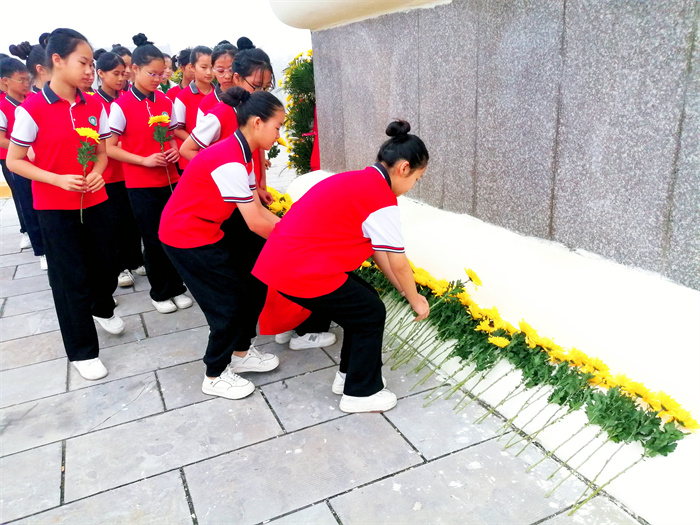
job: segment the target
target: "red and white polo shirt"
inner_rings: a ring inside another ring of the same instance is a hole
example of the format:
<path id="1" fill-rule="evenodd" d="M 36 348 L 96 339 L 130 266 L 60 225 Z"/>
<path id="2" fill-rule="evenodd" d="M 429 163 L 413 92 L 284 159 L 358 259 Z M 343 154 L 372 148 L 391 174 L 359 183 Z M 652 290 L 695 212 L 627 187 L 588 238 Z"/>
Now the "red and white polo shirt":
<path id="1" fill-rule="evenodd" d="M 375 251 L 405 252 L 396 197 L 391 190 L 389 175 L 383 165 L 378 163 L 363 170 L 337 174 L 315 185 L 297 202 L 276 226 L 266 243 L 251 274 L 269 286 L 285 294 L 304 298 L 317 297 L 328 294 L 342 286 L 347 278 L 346 273 L 356 269 Z"/>
<path id="2" fill-rule="evenodd" d="M 178 127 L 185 130 L 189 135 L 196 126 L 197 113 L 200 104 L 205 97 L 197 87 L 195 81 L 193 81 L 178 94 L 174 102 L 174 111 L 179 123 Z M 181 169 L 184 169 L 189 162 L 182 156 L 179 163 Z"/>
<path id="3" fill-rule="evenodd" d="M 132 85 L 127 93 L 119 97 L 112 103 L 109 121 L 112 133 L 119 135 L 123 150 L 145 157 L 161 152 L 161 144 L 153 137 L 155 126 L 148 126 L 149 119 L 154 116 L 163 115 L 170 117 L 169 130 L 177 128 L 178 122 L 173 113 L 173 104 L 164 94 L 158 91 L 145 95 Z M 122 166 L 124 172 L 126 187 L 131 188 L 164 187 L 179 180 L 179 175 L 174 163 L 169 163 L 166 172 L 166 167 L 147 167 L 125 162 Z M 167 143 L 165 149 L 170 149 Z"/>
<path id="4" fill-rule="evenodd" d="M 124 174 L 121 162 L 109 157 L 107 166 L 103 173 L 103 178 L 106 184 L 124 181 Z M 112 97 L 106 93 L 99 87 L 93 97 L 102 104 L 108 116 L 109 116 L 111 109 L 111 103 L 119 97 L 119 93 L 117 93 L 117 97 Z"/>
<path id="5" fill-rule="evenodd" d="M 0 131 L 4 131 L 6 135 L 6 138 L 10 138 L 11 136 L 15 120 L 15 109 L 20 106 L 21 103 L 5 93 L 5 97 L 0 98 Z M 8 149 L 0 147 L 0 160 L 7 158 Z"/>
<path id="6" fill-rule="evenodd" d="M 162 212 L 159 233 L 159 238 L 164 244 L 178 248 L 193 248 L 216 243 L 223 238 L 222 223 L 232 215 L 238 203 L 254 202 L 253 192 L 256 188 L 254 174 L 252 170 L 252 155 L 248 144 L 242 132 L 238 131 L 231 136 L 200 153 L 190 162 L 182 178 Z"/>
<path id="7" fill-rule="evenodd" d="M 12 134 L 11 141 L 21 147 L 32 147 L 35 154 L 34 164 L 41 169 L 61 175 L 82 174 L 84 169 L 78 161 L 78 150 L 82 137 L 76 133 L 75 128 L 91 128 L 99 134 L 100 139 L 104 140 L 110 136 L 108 120 L 105 110 L 99 102 L 76 89 L 76 102 L 71 103 L 55 94 L 47 82 L 39 94 L 32 97 L 15 110 L 16 118 Z M 38 210 L 59 209 L 80 209 L 83 194 L 82 208 L 87 208 L 105 201 L 108 197 L 104 188 L 97 191 L 84 193 L 68 191 L 47 183 L 32 181 L 32 187 L 34 208 Z M 93 164 L 89 162 L 86 173 L 90 173 Z"/>
<path id="8" fill-rule="evenodd" d="M 221 96 L 222 92 L 220 86 L 216 85 L 214 90 L 207 94 L 201 102 L 198 109 L 197 114 L 195 126 L 199 125 L 201 118 L 209 112 L 209 110 L 217 104 L 221 102 Z"/>

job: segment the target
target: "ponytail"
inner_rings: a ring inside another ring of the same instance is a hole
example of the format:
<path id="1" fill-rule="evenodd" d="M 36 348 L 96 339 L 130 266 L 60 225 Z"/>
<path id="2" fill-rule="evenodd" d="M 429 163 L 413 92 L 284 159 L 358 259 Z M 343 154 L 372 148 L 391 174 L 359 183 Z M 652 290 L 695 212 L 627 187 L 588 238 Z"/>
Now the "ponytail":
<path id="1" fill-rule="evenodd" d="M 386 129 L 386 133 L 390 138 L 381 146 L 377 156 L 377 161 L 382 162 L 391 168 L 399 160 L 408 160 L 411 170 L 423 168 L 428 165 L 429 155 L 426 147 L 422 140 L 416 135 L 409 134 L 411 127 L 408 122 L 401 120 L 397 120 L 390 123 Z"/>

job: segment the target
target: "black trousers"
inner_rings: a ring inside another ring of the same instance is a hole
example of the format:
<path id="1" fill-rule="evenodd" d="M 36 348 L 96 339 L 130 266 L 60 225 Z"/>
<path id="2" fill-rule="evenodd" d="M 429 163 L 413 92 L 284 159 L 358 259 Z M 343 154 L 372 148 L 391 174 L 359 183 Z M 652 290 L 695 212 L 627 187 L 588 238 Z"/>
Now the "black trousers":
<path id="1" fill-rule="evenodd" d="M 265 241 L 249 230 L 237 209 L 233 221 L 229 221 L 225 237 L 216 243 L 195 248 L 184 249 L 163 245 L 166 252 L 200 306 L 207 320 L 210 330 L 209 340 L 204 358 L 207 377 L 218 377 L 230 363 L 233 351 L 247 351 L 256 333 L 257 321 L 265 302 L 267 287 L 250 273 Z"/>
<path id="2" fill-rule="evenodd" d="M 34 255 L 38 256 L 45 255 L 45 250 L 37 213 L 33 205 L 32 181 L 14 173 L 12 175 L 14 179 L 16 193 L 13 194 L 20 204 L 26 232 L 29 235 Z"/>
<path id="3" fill-rule="evenodd" d="M 15 185 L 15 174 L 8 169 L 6 163 L 6 159 L 0 159 L 0 166 L 4 177 L 12 194 L 14 203 L 20 224 L 20 232 L 25 234 L 26 229 L 20 201 L 18 197 Z"/>
<path id="4" fill-rule="evenodd" d="M 117 285 L 114 267 L 115 255 L 113 239 L 114 233 L 105 202 L 83 210 L 83 223 L 80 223 L 80 210 L 36 210 L 45 244 L 48 267 L 48 274 L 66 353 L 71 362 L 96 358 L 99 353 L 98 339 L 92 315 L 107 318 L 112 317 L 115 307 L 112 294 Z"/>
<path id="5" fill-rule="evenodd" d="M 182 279 L 166 254 L 158 237 L 159 224 L 162 212 L 171 194 L 170 186 L 157 188 L 127 188 L 128 195 L 131 205 L 144 245 L 144 259 L 148 277 L 151 286 L 150 295 L 154 301 L 164 301 L 186 292 Z"/>
<path id="6" fill-rule="evenodd" d="M 340 371 L 347 374 L 344 393 L 351 396 L 366 397 L 375 394 L 384 388 L 381 375 L 382 362 L 381 357 L 386 310 L 375 289 L 355 274 L 349 272 L 347 281 L 338 289 L 326 295 L 312 298 L 300 298 L 283 294 L 291 300 L 313 312 L 319 311 L 328 316 L 344 329 L 344 338 L 341 353 Z"/>
<path id="7" fill-rule="evenodd" d="M 119 272 L 125 269 L 134 269 L 144 264 L 141 246 L 141 236 L 133 213 L 124 181 L 105 184 L 106 190 L 109 198 L 107 202 L 115 229 L 115 240 L 118 253 L 117 257 Z"/>

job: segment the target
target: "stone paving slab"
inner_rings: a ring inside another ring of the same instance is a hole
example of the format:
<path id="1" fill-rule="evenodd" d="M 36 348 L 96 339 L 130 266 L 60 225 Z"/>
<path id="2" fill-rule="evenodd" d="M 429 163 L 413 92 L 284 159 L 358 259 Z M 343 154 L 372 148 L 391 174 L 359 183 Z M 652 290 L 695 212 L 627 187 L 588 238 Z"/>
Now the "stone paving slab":
<path id="1" fill-rule="evenodd" d="M 333 367 L 309 373 L 263 386 L 262 390 L 285 429 L 289 432 L 334 419 L 346 415 L 337 407 L 341 397 L 331 392 L 331 387 L 337 367 Z"/>
<path id="2" fill-rule="evenodd" d="M 199 525 L 229 523 L 258 523 L 287 513 L 376 479 L 407 468 L 421 462 L 420 458 L 382 416 L 377 414 L 360 414 L 346 417 L 284 436 L 184 468 Z"/>
<path id="3" fill-rule="evenodd" d="M 109 376 L 96 381 L 88 381 L 82 378 L 72 366 L 70 372 L 69 390 L 73 390 L 93 385 L 97 383 L 103 383 L 148 372 L 201 358 L 201 349 L 208 336 L 206 328 L 199 328 L 158 337 L 153 337 L 100 349 L 100 357 L 109 371 Z"/>
<path id="4" fill-rule="evenodd" d="M 121 345 L 129 342 L 138 341 L 146 339 L 145 330 L 140 315 L 136 314 L 137 315 L 121 316 L 125 324 L 125 330 L 120 334 L 112 334 L 106 331 L 96 322 L 95 323 L 99 344 L 101 348 L 112 346 Z"/>
<path id="5" fill-rule="evenodd" d="M 491 440 L 374 483 L 330 500 L 330 504 L 345 525 L 370 523 L 383 524 L 468 523 L 472 525 L 515 524 L 530 524 L 562 510 L 572 503 L 584 486 L 580 481 L 570 477 L 548 500 L 544 496 L 564 475 L 560 473 L 552 480 L 545 480 L 546 476 L 537 472 L 525 473 L 526 468 L 541 458 L 543 453 L 532 446 L 518 458 L 513 452 L 502 450 L 500 445 Z"/>
<path id="6" fill-rule="evenodd" d="M 36 276 L 47 275 L 47 271 L 41 269 L 39 261 L 39 257 L 35 257 L 34 262 L 27 264 L 18 265 L 14 278 L 19 279 Z"/>
<path id="7" fill-rule="evenodd" d="M 53 360 L 47 361 L 28 366 L 0 372 L 0 407 L 5 407 L 66 392 L 67 367 L 68 363 L 66 357 Z"/>
<path id="8" fill-rule="evenodd" d="M 193 524 L 179 471 L 174 471 L 150 478 L 68 504 L 16 522 L 17 525 L 67 524 L 84 525 L 88 524 L 115 525 L 133 524 L 144 525 L 166 525 Z"/>
<path id="9" fill-rule="evenodd" d="M 257 348 L 262 351 L 275 354 L 280 359 L 280 364 L 275 370 L 265 373 L 243 373 L 242 376 L 250 380 L 257 386 L 261 386 L 304 373 L 317 370 L 335 365 L 334 361 L 321 349 L 291 350 L 286 345 L 282 345 L 272 342 L 264 345 L 256 344 Z"/>
<path id="10" fill-rule="evenodd" d="M 13 316 L 0 318 L 0 340 L 2 342 L 47 332 L 55 331 L 59 329 L 57 315 L 54 309 L 50 309 Z"/>
<path id="11" fill-rule="evenodd" d="M 0 255 L 0 267 L 14 266 L 36 262 L 36 258 L 31 251 L 23 251 L 23 252 L 14 254 L 6 255 Z"/>
<path id="12" fill-rule="evenodd" d="M 51 290 L 45 290 L 41 291 L 25 294 L 8 298 L 2 313 L 2 317 L 8 317 L 43 310 L 54 309 L 54 303 Z"/>
<path id="13" fill-rule="evenodd" d="M 149 312 L 143 313 L 142 317 L 147 329 L 148 336 L 150 337 L 172 333 L 196 327 L 208 326 L 203 313 L 199 305 L 195 304 L 191 307 L 168 314 L 162 314 L 154 310 Z"/>
<path id="14" fill-rule="evenodd" d="M 114 312 L 120 316 L 124 316 L 147 312 L 156 310 L 152 304 L 150 296 L 147 291 L 141 292 L 134 292 L 131 289 L 132 293 L 128 293 L 118 296 L 118 304 Z M 131 290 L 127 286 L 120 290 Z"/>
<path id="15" fill-rule="evenodd" d="M 37 275 L 39 276 L 29 277 L 22 279 L 15 279 L 11 281 L 3 281 L 0 285 L 0 297 L 7 297 L 35 292 L 49 289 L 48 275 Z"/>
<path id="16" fill-rule="evenodd" d="M 156 386 L 156 381 L 153 372 L 143 375 L 112 382 L 79 391 L 64 393 L 47 398 L 25 403 L 0 410 L 0 426 L 2 430 L 1 455 L 6 455 L 90 432 L 154 414 L 163 410 L 162 402 Z"/>
<path id="17" fill-rule="evenodd" d="M 60 331 L 52 331 L 18 339 L 8 341 L 0 343 L 0 369 L 4 370 L 33 364 L 49 360 L 57 359 L 66 356 Z M 0 327 L 2 324 L 2 320 L 0 320 Z"/>
<path id="18" fill-rule="evenodd" d="M 62 448 L 61 442 L 48 445 L 23 452 L 7 457 L 0 458 L 0 470 L 3 474 L 0 486 L 0 519 L 5 522 L 56 506 L 60 503 Z"/>
<path id="19" fill-rule="evenodd" d="M 235 401 L 218 398 L 104 430 L 68 440 L 66 446 L 66 478 L 65 501 L 71 501 L 208 458 L 279 435 L 282 430 L 259 393 L 255 393 L 247 398 Z M 110 453 L 104 454 L 104 443 L 110 443 Z"/>
<path id="20" fill-rule="evenodd" d="M 19 245 L 23 235 L 17 231 L 16 233 L 4 234 L 0 237 L 0 254 L 6 254 L 17 253 L 21 251 Z"/>
<path id="21" fill-rule="evenodd" d="M 337 525 L 338 523 L 326 503 L 322 502 L 307 508 L 270 521 L 271 525 Z"/>
<path id="22" fill-rule="evenodd" d="M 167 409 L 170 410 L 212 399 L 212 396 L 205 394 L 201 391 L 201 387 L 205 371 L 205 366 L 200 358 L 194 361 L 156 371 L 159 380 L 163 397 Z"/>
<path id="23" fill-rule="evenodd" d="M 9 266 L 5 267 L 0 267 L 0 281 L 5 281 L 12 280 L 17 269 L 16 267 L 12 266 Z"/>

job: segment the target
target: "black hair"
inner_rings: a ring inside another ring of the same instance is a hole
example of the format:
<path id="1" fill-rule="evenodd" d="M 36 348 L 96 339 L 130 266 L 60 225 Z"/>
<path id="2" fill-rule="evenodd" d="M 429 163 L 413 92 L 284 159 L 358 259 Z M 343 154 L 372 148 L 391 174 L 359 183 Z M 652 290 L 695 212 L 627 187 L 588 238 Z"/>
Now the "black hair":
<path id="1" fill-rule="evenodd" d="M 236 54 L 236 48 L 229 44 L 222 44 L 224 45 L 219 44 L 212 51 L 211 55 L 212 65 L 219 58 L 227 54 L 233 58 L 235 58 Z"/>
<path id="2" fill-rule="evenodd" d="M 28 72 L 28 70 L 24 63 L 16 58 L 7 57 L 7 58 L 0 59 L 0 78 L 11 77 L 15 72 L 24 73 Z"/>
<path id="3" fill-rule="evenodd" d="M 47 62 L 46 48 L 41 45 L 35 45 L 33 46 L 26 41 L 16 45 L 9 46 L 10 53 L 22 60 L 24 60 L 31 76 L 36 78 L 36 68 L 40 65 L 44 67 L 48 67 Z M 42 40 L 46 43 L 48 33 L 44 33 L 40 38 L 40 42 Z"/>
<path id="4" fill-rule="evenodd" d="M 1 53 L 0 54 L 0 60 L 8 58 L 10 58 L 7 54 Z"/>
<path id="5" fill-rule="evenodd" d="M 52 69 L 53 66 L 51 58 L 54 54 L 58 54 L 59 58 L 65 59 L 74 52 L 78 45 L 83 42 L 89 45 L 87 38 L 80 33 L 72 29 L 66 28 L 58 28 L 52 32 L 48 38 L 46 49 L 47 68 Z"/>
<path id="6" fill-rule="evenodd" d="M 126 47 L 121 45 L 122 44 L 116 43 L 118 44 L 113 44 L 112 47 L 111 52 L 116 54 L 121 57 L 125 56 L 132 56 L 132 52 Z"/>
<path id="7" fill-rule="evenodd" d="M 41 34 L 38 40 L 39 44 L 42 48 L 46 49 L 47 45 L 48 45 L 48 41 L 51 35 L 51 33 L 46 32 Z"/>
<path id="8" fill-rule="evenodd" d="M 247 77 L 257 70 L 270 71 L 272 75 L 272 86 L 275 83 L 273 70 L 270 61 L 269 56 L 261 49 L 256 48 L 250 40 L 246 37 L 241 37 L 238 41 L 239 50 L 234 59 L 233 67 L 233 71 L 241 77 Z"/>
<path id="9" fill-rule="evenodd" d="M 232 46 L 231 42 L 227 40 L 223 40 L 219 42 L 218 41 L 217 46 L 226 45 L 230 45 Z"/>
<path id="10" fill-rule="evenodd" d="M 191 53 L 191 48 L 187 48 L 182 50 L 176 55 L 172 55 L 172 64 L 173 70 L 179 69 L 189 64 L 189 60 Z"/>
<path id="11" fill-rule="evenodd" d="M 136 47 L 132 55 L 132 64 L 141 67 L 146 66 L 154 60 L 164 60 L 162 52 L 155 46 L 147 38 L 142 32 L 133 37 L 133 41 Z"/>
<path id="12" fill-rule="evenodd" d="M 257 91 L 252 94 L 240 87 L 232 87 L 221 94 L 221 101 L 237 109 L 237 120 L 239 127 L 244 126 L 251 117 L 260 117 L 263 122 L 268 121 L 276 112 L 280 110 L 284 111 L 284 106 L 277 97 L 268 92 L 262 91 Z"/>
<path id="13" fill-rule="evenodd" d="M 205 55 L 212 55 L 212 49 L 208 47 L 199 45 L 192 49 L 191 52 L 189 63 L 195 64 L 200 56 Z"/>
<path id="14" fill-rule="evenodd" d="M 9 50 L 11 54 L 17 57 L 21 60 L 27 60 L 32 49 L 32 45 L 28 41 L 24 41 L 17 45 L 10 45 Z M 3 58 L 7 58 L 8 56 L 4 54 Z"/>
<path id="15" fill-rule="evenodd" d="M 101 56 L 108 51 L 104 50 L 106 49 L 100 48 L 93 52 L 93 60 L 96 61 L 98 60 L 100 56 Z"/>
<path id="16" fill-rule="evenodd" d="M 377 161 L 382 162 L 390 167 L 400 160 L 408 160 L 411 170 L 419 169 L 426 167 L 429 159 L 429 154 L 425 145 L 421 139 L 415 135 L 409 134 L 411 127 L 409 123 L 403 120 L 397 120 L 390 123 L 386 129 L 386 134 L 391 138 L 382 144 L 377 155 Z"/>
<path id="17" fill-rule="evenodd" d="M 105 51 L 99 55 L 96 61 L 96 70 L 100 70 L 104 72 L 111 71 L 115 69 L 119 66 L 126 66 L 125 62 L 122 57 L 113 52 L 109 52 Z M 97 55 L 97 52 L 94 54 Z"/>

